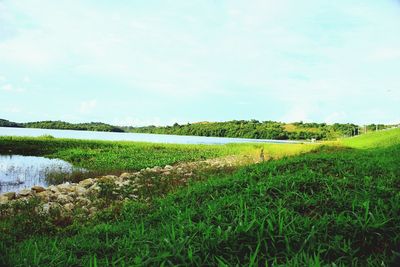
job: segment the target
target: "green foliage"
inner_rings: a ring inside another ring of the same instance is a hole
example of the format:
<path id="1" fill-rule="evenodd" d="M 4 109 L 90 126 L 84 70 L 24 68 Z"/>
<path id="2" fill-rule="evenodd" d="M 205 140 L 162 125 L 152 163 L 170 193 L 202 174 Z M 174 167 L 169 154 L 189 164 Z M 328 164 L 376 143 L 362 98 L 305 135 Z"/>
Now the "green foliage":
<path id="1" fill-rule="evenodd" d="M 119 195 L 118 188 L 115 184 L 113 180 L 109 179 L 101 179 L 98 184 L 99 188 L 100 188 L 99 195 L 100 198 L 103 198 L 107 201 L 115 200 L 117 199 Z"/>
<path id="2" fill-rule="evenodd" d="M 21 127 L 23 126 L 19 123 L 12 122 L 4 119 L 0 119 L 0 127 Z"/>
<path id="3" fill-rule="evenodd" d="M 108 174 L 116 172 L 131 171 L 139 170 L 147 167 L 160 166 L 182 162 L 198 160 L 233 154 L 241 150 L 241 145 L 235 145 L 214 146 L 204 145 L 184 145 L 158 144 L 127 142 L 97 141 L 66 139 L 33 138 L 25 137 L 0 137 L 0 154 L 14 154 L 44 156 L 51 158 L 59 158 L 67 161 L 78 167 L 82 167 L 92 171 L 102 172 Z"/>
<path id="4" fill-rule="evenodd" d="M 65 182 L 78 182 L 88 177 L 95 177 L 108 174 L 120 174 L 126 171 L 136 171 L 149 167 L 170 165 L 181 162 L 194 161 L 230 155 L 246 155 L 254 158 L 258 158 L 261 148 L 264 147 L 267 158 L 273 158 L 295 154 L 315 149 L 316 145 L 290 144 L 279 145 L 275 144 L 231 144 L 214 146 L 208 145 L 185 145 L 157 144 L 130 142 L 97 141 L 66 139 L 61 139 L 45 137 L 0 137 L 0 154 L 12 154 L 42 156 L 62 159 L 71 163 L 76 167 L 80 167 L 85 169 L 76 168 L 73 172 L 65 173 L 58 170 L 50 171 L 46 172 L 46 181 L 50 184 L 57 184 Z"/>
<path id="5" fill-rule="evenodd" d="M 44 139 L 55 139 L 55 137 L 51 135 L 42 135 L 40 136 L 39 137 L 39 138 Z"/>
<path id="6" fill-rule="evenodd" d="M 398 161 L 400 154 L 399 130 L 394 130 L 352 139 L 347 144 L 364 149 L 353 149 L 342 147 L 324 147 L 318 152 L 247 166 L 232 174 L 213 177 L 173 192 L 164 198 L 157 198 L 149 203 L 127 202 L 111 216 L 109 210 L 105 211 L 86 225 L 79 225 L 63 231 L 28 235 L 24 240 L 6 243 L 0 234 L 0 245 L 3 252 L 0 256 L 0 263 L 5 265 L 84 266 L 90 265 L 107 266 L 249 266 L 388 266 L 394 259 L 400 243 L 400 201 L 399 186 L 400 168 Z M 114 196 L 112 187 L 105 195 Z M 367 146 L 361 146 L 361 142 L 368 142 Z"/>
<path id="7" fill-rule="evenodd" d="M 228 137 L 234 137 L 258 139 L 295 140 L 307 140 L 311 139 L 324 140 L 345 136 L 350 136 L 358 134 L 358 126 L 353 124 L 338 124 L 328 125 L 324 123 L 306 123 L 300 122 L 289 124 L 271 121 L 260 122 L 256 120 L 247 121 L 243 120 L 239 121 L 235 121 L 208 123 L 209 122 L 180 125 L 176 123 L 172 126 L 160 127 L 153 126 L 143 127 L 125 127 L 126 131 L 141 133 L 171 134 L 184 135 L 205 136 Z M 288 128 L 294 128 L 289 131 Z"/>
<path id="8" fill-rule="evenodd" d="M 121 129 L 122 128 L 99 122 L 81 123 L 76 124 L 60 121 L 43 121 L 23 123 L 19 123 L 8 121 L 9 120 L 0 119 L 0 127 L 11 127 L 30 128 L 53 129 L 76 130 L 98 131 L 111 132 L 125 132 Z"/>
<path id="9" fill-rule="evenodd" d="M 121 128 L 103 123 L 98 122 L 84 123 L 73 124 L 71 123 L 60 121 L 38 121 L 40 122 L 36 122 L 22 123 L 21 125 L 26 128 L 31 128 L 54 129 L 77 130 L 97 131 L 112 132 L 124 132 Z"/>
<path id="10" fill-rule="evenodd" d="M 400 127 L 395 129 L 387 130 L 376 132 L 372 132 L 359 136 L 341 140 L 342 144 L 354 148 L 366 148 L 387 147 L 392 146 L 400 143 Z"/>
<path id="11" fill-rule="evenodd" d="M 45 121 L 22 123 L 11 122 L 6 120 L 0 119 L 0 127 L 18 127 L 33 128 L 56 129 L 97 131 L 114 132 L 127 132 L 142 133 L 167 134 L 224 137 L 258 139 L 295 140 L 308 140 L 312 139 L 321 140 L 331 140 L 343 137 L 347 137 L 361 134 L 360 126 L 353 124 L 341 124 L 337 123 L 330 125 L 323 123 L 306 123 L 302 122 L 286 123 L 271 121 L 265 121 L 261 122 L 257 120 L 238 120 L 223 122 L 204 122 L 181 125 L 175 122 L 172 126 L 158 127 L 154 126 L 136 127 L 119 127 L 97 122 L 73 124 L 61 121 Z M 377 124 L 371 124 L 366 126 L 367 132 L 381 130 L 391 127 L 390 125 Z"/>

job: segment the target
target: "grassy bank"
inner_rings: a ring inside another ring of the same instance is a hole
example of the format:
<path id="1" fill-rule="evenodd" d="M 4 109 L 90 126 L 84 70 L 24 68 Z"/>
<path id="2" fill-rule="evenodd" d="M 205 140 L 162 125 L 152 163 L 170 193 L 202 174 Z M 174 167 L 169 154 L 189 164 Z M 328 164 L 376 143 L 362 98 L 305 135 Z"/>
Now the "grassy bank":
<path id="1" fill-rule="evenodd" d="M 92 170 L 108 172 L 119 171 L 133 171 L 148 167 L 164 165 L 184 161 L 190 161 L 225 155 L 229 152 L 229 148 L 225 147 L 209 146 L 166 145 L 143 143 L 101 141 L 92 141 L 68 139 L 9 137 L 0 137 L 0 153 L 43 156 L 51 158 L 59 158 L 67 161 L 77 166 L 86 168 Z"/>
<path id="2" fill-rule="evenodd" d="M 368 149 L 388 147 L 395 145 L 400 144 L 400 129 L 394 129 L 390 130 L 385 130 L 377 132 L 372 133 L 368 133 L 357 137 L 349 138 L 341 140 L 341 144 L 348 147 L 362 149 Z"/>
<path id="3" fill-rule="evenodd" d="M 244 167 L 232 174 L 213 177 L 180 189 L 164 198 L 157 198 L 149 203 L 126 202 L 123 206 L 118 206 L 102 212 L 95 218 L 84 223 L 72 223 L 66 228 L 46 228 L 47 217 L 31 217 L 29 232 L 20 227 L 11 228 L 11 222 L 2 221 L 2 225 L 9 233 L 1 239 L 2 263 L 12 266 L 35 265 L 44 266 L 112 266 L 205 265 L 232 266 L 239 265 L 262 266 L 388 266 L 394 259 L 400 244 L 400 164 L 400 130 L 393 130 L 342 141 L 334 146 L 324 147 L 312 153 L 271 161 Z"/>
<path id="4" fill-rule="evenodd" d="M 65 160 L 73 164 L 78 167 L 82 167 L 92 171 L 108 174 L 116 172 L 135 171 L 148 167 L 170 165 L 175 163 L 193 161 L 231 155 L 244 155 L 255 157 L 260 154 L 261 149 L 264 149 L 266 157 L 280 157 L 308 151 L 315 148 L 315 145 L 290 144 L 285 145 L 267 144 L 239 144 L 217 145 L 187 145 L 159 144 L 132 142 L 93 141 L 87 140 L 66 139 L 21 137 L 0 137 L 0 154 L 10 154 L 44 156 L 51 158 L 57 158 Z"/>

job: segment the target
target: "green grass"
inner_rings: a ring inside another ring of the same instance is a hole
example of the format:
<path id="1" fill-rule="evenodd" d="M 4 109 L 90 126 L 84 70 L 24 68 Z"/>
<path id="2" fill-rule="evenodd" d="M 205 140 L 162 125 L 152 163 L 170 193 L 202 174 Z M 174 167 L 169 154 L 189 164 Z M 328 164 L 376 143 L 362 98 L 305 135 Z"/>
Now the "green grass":
<path id="1" fill-rule="evenodd" d="M 51 174 L 47 180 L 52 184 L 62 183 L 66 181 L 77 182 L 85 178 L 99 176 L 109 174 L 120 174 L 123 172 L 132 172 L 149 167 L 170 165 L 181 162 L 194 161 L 224 156 L 239 153 L 240 148 L 237 146 L 219 146 L 156 144 L 146 143 L 124 142 L 98 141 L 66 139 L 59 139 L 44 137 L 35 138 L 27 137 L 0 137 L 0 154 L 12 154 L 36 156 L 42 156 L 50 158 L 59 158 L 71 163 L 75 166 L 85 168 L 89 172 L 75 171 L 72 173 Z"/>
<path id="2" fill-rule="evenodd" d="M 377 132 L 373 132 L 354 137 L 341 140 L 341 143 L 346 146 L 354 148 L 361 148 L 361 149 L 381 147 L 386 147 L 394 145 L 400 143 L 400 128 L 395 128 L 397 129 L 379 131 Z"/>
<path id="3" fill-rule="evenodd" d="M 129 171 L 135 171 L 146 167 L 163 166 L 183 162 L 193 161 L 230 155 L 248 155 L 255 156 L 260 153 L 261 147 L 264 147 L 268 157 L 277 157 L 304 152 L 314 149 L 317 146 L 292 144 L 285 145 L 267 144 L 239 144 L 217 145 L 189 145 L 159 144 L 131 142 L 92 141 L 86 140 L 62 139 L 56 139 L 43 137 L 39 138 L 23 137 L 0 137 L 0 154 L 11 154 L 43 156 L 51 158 L 57 158 L 65 160 L 73 164 L 78 167 L 82 167 L 94 171 L 106 173 Z"/>
<path id="4" fill-rule="evenodd" d="M 0 248 L 3 252 L 0 263 L 12 266 L 165 266 L 177 265 L 248 266 L 388 266 L 399 252 L 400 238 L 400 143 L 398 129 L 341 141 L 347 146 L 354 147 L 333 146 L 323 147 L 312 153 L 289 157 L 244 167 L 233 174 L 224 175 L 197 182 L 176 191 L 163 198 L 157 198 L 148 203 L 127 202 L 104 211 L 95 218 L 83 224 L 77 222 L 65 228 L 50 226 L 48 217 L 24 217 L 13 221 L 3 220 L 0 224 L 6 231 L 0 238 Z M 23 209 L 33 212 L 34 204 Z M 23 226 L 29 224 L 29 233 Z"/>
<path id="5" fill-rule="evenodd" d="M 133 171 L 148 167 L 165 165 L 185 161 L 190 161 L 221 156 L 230 153 L 229 148 L 220 146 L 173 145 L 164 145 L 145 143 L 121 142 L 79 140 L 66 139 L 30 138 L 18 137 L 0 137 L 0 153 L 43 156 L 53 158 L 59 158 L 67 161 L 79 167 L 83 167 L 92 170 L 109 172 L 118 171 Z"/>

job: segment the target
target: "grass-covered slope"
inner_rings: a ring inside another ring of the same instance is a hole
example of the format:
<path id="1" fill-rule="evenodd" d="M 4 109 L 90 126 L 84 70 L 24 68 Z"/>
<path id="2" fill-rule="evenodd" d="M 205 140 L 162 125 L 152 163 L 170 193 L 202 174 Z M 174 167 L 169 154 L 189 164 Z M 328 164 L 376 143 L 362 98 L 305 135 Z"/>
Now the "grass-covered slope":
<path id="1" fill-rule="evenodd" d="M 395 129 L 385 130 L 381 131 L 368 133 L 363 135 L 345 139 L 342 140 L 343 145 L 354 148 L 361 148 L 363 149 L 368 148 L 387 147 L 400 144 L 400 127 Z"/>
<path id="2" fill-rule="evenodd" d="M 363 137 L 362 141 L 344 141 L 345 144 L 369 149 L 324 148 L 319 152 L 248 166 L 231 175 L 216 177 L 192 185 L 148 204 L 129 203 L 105 212 L 85 226 L 76 224 L 56 234 L 43 234 L 24 237 L 22 241 L 3 243 L 3 263 L 14 266 L 30 265 L 51 266 L 168 266 L 172 265 L 223 266 L 249 265 L 254 266 L 387 266 L 393 262 L 400 246 L 400 141 L 397 136 L 399 132 L 395 130 Z M 32 225 L 39 223 L 32 217 Z"/>

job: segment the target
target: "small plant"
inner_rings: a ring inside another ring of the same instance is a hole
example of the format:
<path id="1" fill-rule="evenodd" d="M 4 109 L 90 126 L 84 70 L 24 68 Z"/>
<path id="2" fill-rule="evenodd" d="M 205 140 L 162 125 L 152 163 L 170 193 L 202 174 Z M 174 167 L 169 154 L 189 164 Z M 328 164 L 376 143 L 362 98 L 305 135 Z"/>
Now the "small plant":
<path id="1" fill-rule="evenodd" d="M 103 178 L 99 180 L 98 185 L 100 189 L 98 197 L 103 198 L 108 201 L 115 200 L 119 197 L 117 186 L 114 182 L 113 179 Z"/>
<path id="2" fill-rule="evenodd" d="M 55 139 L 55 137 L 51 135 L 47 134 L 43 135 L 42 135 L 37 138 L 44 139 Z"/>

